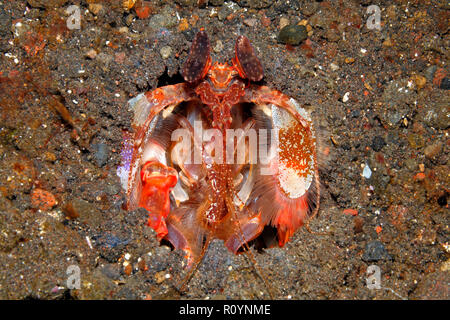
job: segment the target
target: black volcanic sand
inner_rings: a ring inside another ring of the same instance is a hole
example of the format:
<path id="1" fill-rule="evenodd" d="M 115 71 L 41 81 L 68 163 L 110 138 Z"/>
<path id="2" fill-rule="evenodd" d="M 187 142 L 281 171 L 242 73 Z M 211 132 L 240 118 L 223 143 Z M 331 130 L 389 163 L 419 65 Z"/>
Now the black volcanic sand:
<path id="1" fill-rule="evenodd" d="M 179 74 L 195 33 L 203 27 L 209 35 L 214 60 L 227 61 L 232 58 L 236 37 L 242 33 L 250 39 L 264 67 L 263 83 L 296 99 L 311 112 L 322 141 L 320 151 L 325 163 L 320 169 L 322 197 L 319 216 L 308 224 L 313 233 L 302 227 L 285 247 L 253 253 L 277 299 L 449 299 L 449 230 L 448 225 L 449 163 L 449 96 L 448 91 L 449 32 L 449 7 L 447 1 L 347 1 L 343 2 L 327 1 L 237 1 L 210 0 L 207 6 L 199 8 L 196 0 L 177 1 L 169 5 L 157 0 L 146 1 L 147 8 L 125 10 L 121 1 L 73 1 L 81 10 L 80 29 L 68 29 L 66 8 L 74 3 L 65 0 L 0 2 L 0 299 L 150 299 L 261 299 L 268 298 L 266 287 L 245 255 L 232 255 L 219 240 L 212 243 L 201 266 L 189 284 L 186 294 L 181 296 L 172 287 L 184 274 L 182 253 L 159 245 L 154 231 L 146 227 L 146 210 L 124 211 L 123 205 L 125 197 L 115 170 L 119 167 L 123 133 L 131 130 L 132 115 L 126 101 L 140 93 L 183 80 Z M 309 37 L 296 46 L 278 43 L 279 32 L 287 24 L 305 25 Z M 379 266 L 381 273 L 381 289 L 369 289 L 366 284 L 366 270 L 371 265 Z M 380 30 L 367 28 L 367 7 L 377 3 L 381 10 Z M 79 266 L 81 288 L 69 290 L 67 268 L 72 265 Z M 46 190 L 47 200 L 39 203 L 34 196 Z"/>

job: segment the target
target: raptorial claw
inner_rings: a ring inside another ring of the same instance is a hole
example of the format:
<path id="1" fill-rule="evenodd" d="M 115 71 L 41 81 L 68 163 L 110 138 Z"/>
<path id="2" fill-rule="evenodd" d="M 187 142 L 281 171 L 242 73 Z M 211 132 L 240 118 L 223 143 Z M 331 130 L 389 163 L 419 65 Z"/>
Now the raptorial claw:
<path id="1" fill-rule="evenodd" d="M 170 203 L 169 194 L 171 190 L 176 184 L 178 179 L 176 170 L 166 166 L 156 161 L 147 161 L 141 169 L 141 176 L 142 188 L 139 202 L 139 206 L 145 208 L 149 213 L 148 225 L 154 229 L 157 233 L 158 239 L 161 240 L 168 233 L 165 221 L 170 211 Z"/>

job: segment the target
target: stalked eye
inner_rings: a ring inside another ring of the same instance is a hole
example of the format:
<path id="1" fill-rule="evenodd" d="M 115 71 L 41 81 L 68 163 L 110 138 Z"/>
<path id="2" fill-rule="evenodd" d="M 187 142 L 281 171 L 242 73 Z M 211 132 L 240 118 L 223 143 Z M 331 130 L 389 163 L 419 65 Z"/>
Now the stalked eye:
<path id="1" fill-rule="evenodd" d="M 188 58 L 184 65 L 182 70 L 182 74 L 186 82 L 194 82 L 199 80 L 203 78 L 207 73 L 211 63 L 210 50 L 210 46 L 208 38 L 206 32 L 200 30 L 196 35 L 191 46 Z"/>
<path id="2" fill-rule="evenodd" d="M 235 61 L 236 66 L 239 70 L 240 76 L 248 79 L 252 81 L 260 81 L 263 77 L 263 69 L 261 64 L 255 53 L 253 48 L 250 42 L 247 37 L 240 35 L 237 40 L 235 47 Z"/>

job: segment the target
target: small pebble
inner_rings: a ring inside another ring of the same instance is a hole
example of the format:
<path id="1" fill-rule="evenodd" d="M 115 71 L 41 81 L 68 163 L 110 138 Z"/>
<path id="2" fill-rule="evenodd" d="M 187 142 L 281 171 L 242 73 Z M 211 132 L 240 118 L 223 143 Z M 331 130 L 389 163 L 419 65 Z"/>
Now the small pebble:
<path id="1" fill-rule="evenodd" d="M 126 55 L 126 53 L 124 52 L 118 52 L 116 53 L 115 54 L 114 59 L 116 63 L 121 64 L 125 61 Z"/>
<path id="2" fill-rule="evenodd" d="M 88 7 L 90 12 L 91 12 L 95 15 L 96 15 L 102 10 L 103 6 L 102 4 L 96 3 L 92 3 L 88 5 L 90 6 Z"/>
<path id="3" fill-rule="evenodd" d="M 369 179 L 371 177 L 372 173 L 371 169 L 370 169 L 369 165 L 366 164 L 364 167 L 362 175 L 367 179 Z"/>
<path id="4" fill-rule="evenodd" d="M 188 29 L 189 29 L 189 24 L 186 18 L 182 18 L 178 26 L 178 31 L 182 32 Z"/>
<path id="5" fill-rule="evenodd" d="M 423 76 L 418 75 L 414 75 L 413 77 L 412 75 L 412 80 L 413 80 L 417 88 L 418 89 L 422 89 L 425 85 L 427 81 L 427 79 Z"/>
<path id="6" fill-rule="evenodd" d="M 172 52 L 172 48 L 169 46 L 165 46 L 161 48 L 160 53 L 163 59 L 165 59 L 169 58 Z"/>
<path id="7" fill-rule="evenodd" d="M 422 148 L 425 144 L 424 137 L 421 135 L 412 133 L 407 136 L 408 142 L 411 147 L 417 149 Z"/>
<path id="8" fill-rule="evenodd" d="M 362 256 L 362 260 L 368 262 L 370 262 L 382 260 L 392 260 L 392 258 L 388 253 L 383 244 L 379 241 L 375 240 L 368 243 L 366 246 L 364 254 Z"/>
<path id="9" fill-rule="evenodd" d="M 127 264 L 125 265 L 124 266 L 124 272 L 127 276 L 131 275 L 132 272 L 132 268 L 133 269 L 131 264 Z"/>
<path id="10" fill-rule="evenodd" d="M 424 149 L 424 153 L 427 158 L 432 159 L 439 155 L 442 149 L 442 144 L 439 142 L 436 143 L 431 145 L 429 145 Z"/>
<path id="11" fill-rule="evenodd" d="M 391 47 L 393 44 L 391 39 L 389 38 L 388 38 L 381 44 L 385 47 Z"/>
<path id="12" fill-rule="evenodd" d="M 107 277 L 111 279 L 116 280 L 120 279 L 121 275 L 119 266 L 115 264 L 105 264 L 107 265 L 102 265 L 100 268 L 101 272 Z"/>
<path id="13" fill-rule="evenodd" d="M 217 17 L 218 13 L 217 14 L 217 10 L 216 8 L 212 8 L 209 14 L 209 16 L 210 18 Z"/>
<path id="14" fill-rule="evenodd" d="M 157 284 L 159 284 L 165 281 L 166 279 L 165 275 L 165 271 L 161 271 L 156 273 L 155 274 L 155 280 Z"/>
<path id="15" fill-rule="evenodd" d="M 378 152 L 382 150 L 382 149 L 386 144 L 386 143 L 383 138 L 384 137 L 379 136 L 375 136 L 372 141 L 371 147 L 374 151 Z"/>
<path id="16" fill-rule="evenodd" d="M 349 99 L 350 92 L 346 92 L 343 97 L 342 100 L 344 103 L 348 101 Z"/>
<path id="17" fill-rule="evenodd" d="M 354 58 L 350 57 L 346 58 L 345 59 L 345 63 L 350 64 L 351 64 L 356 60 Z"/>
<path id="18" fill-rule="evenodd" d="M 280 30 L 284 28 L 285 26 L 289 25 L 289 19 L 288 19 L 284 17 L 280 18 L 279 26 Z"/>
<path id="19" fill-rule="evenodd" d="M 407 127 L 408 127 L 408 122 L 407 118 L 403 118 L 403 122 L 402 120 L 404 126 Z"/>
<path id="20" fill-rule="evenodd" d="M 331 62 L 330 67 L 332 71 L 337 71 L 339 68 L 339 66 L 334 63 L 332 63 Z"/>
<path id="21" fill-rule="evenodd" d="M 294 45 L 298 45 L 304 40 L 307 38 L 307 31 L 305 26 L 295 25 L 288 25 L 281 29 L 281 30 L 278 36 L 278 40 L 280 43 Z"/>
<path id="22" fill-rule="evenodd" d="M 50 152 L 48 152 L 48 151 L 44 153 L 44 157 L 46 161 L 51 162 L 57 161 L 56 160 L 56 155 L 54 153 Z"/>
<path id="23" fill-rule="evenodd" d="M 224 47 L 222 42 L 221 40 L 217 40 L 213 48 L 214 52 L 219 53 L 222 51 Z"/>
<path id="24" fill-rule="evenodd" d="M 250 19 L 246 19 L 242 22 L 245 22 L 243 23 L 250 27 L 254 27 L 256 25 L 257 21 L 257 19 L 253 18 L 248 18 Z"/>
<path id="25" fill-rule="evenodd" d="M 317 1 L 314 1 L 310 2 L 306 2 L 302 3 L 300 9 L 303 15 L 310 16 L 314 14 L 319 8 L 320 3 Z"/>
<path id="26" fill-rule="evenodd" d="M 130 10 L 135 5 L 136 1 L 137 0 L 123 0 L 122 3 L 124 10 Z"/>
<path id="27" fill-rule="evenodd" d="M 94 144 L 92 145 L 94 149 L 95 153 L 94 154 L 95 161 L 98 167 L 100 167 L 104 166 L 107 162 L 109 154 L 109 149 L 108 145 L 101 143 L 97 144 Z"/>
<path id="28" fill-rule="evenodd" d="M 168 5 L 167 6 L 166 4 L 160 12 L 160 13 L 152 15 L 151 16 L 148 23 L 148 27 L 156 31 L 158 31 L 164 28 L 168 29 L 169 28 L 176 26 L 179 22 L 176 15 L 172 7 Z"/>
<path id="29" fill-rule="evenodd" d="M 217 15 L 219 20 L 222 21 L 226 19 L 232 12 L 232 11 L 229 7 L 225 6 L 223 6 L 218 10 Z"/>
<path id="30" fill-rule="evenodd" d="M 29 31 L 29 26 L 19 21 L 12 26 L 14 36 L 17 38 L 22 38 L 24 34 Z"/>

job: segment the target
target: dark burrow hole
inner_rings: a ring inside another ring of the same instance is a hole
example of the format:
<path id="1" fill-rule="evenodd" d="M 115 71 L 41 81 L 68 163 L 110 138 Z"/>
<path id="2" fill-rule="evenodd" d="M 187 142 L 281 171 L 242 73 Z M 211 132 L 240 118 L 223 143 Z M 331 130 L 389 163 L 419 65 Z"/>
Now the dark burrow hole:
<path id="1" fill-rule="evenodd" d="M 159 78 L 158 76 L 157 88 L 164 86 L 177 84 L 180 83 L 184 82 L 184 79 L 179 72 L 172 76 L 169 76 L 168 72 L 168 68 L 166 67 L 164 72 Z"/>
<path id="2" fill-rule="evenodd" d="M 266 225 L 263 230 L 261 234 L 256 238 L 248 242 L 248 247 L 252 247 L 252 246 L 256 249 L 258 253 L 264 253 L 264 249 L 265 249 L 278 246 L 278 242 L 277 229 L 271 226 Z M 247 250 L 247 246 L 242 246 L 238 249 L 237 253 L 242 253 L 246 251 Z"/>
<path id="3" fill-rule="evenodd" d="M 446 191 L 444 194 L 438 197 L 437 202 L 441 207 L 446 206 L 448 202 L 447 201 L 448 194 Z"/>

